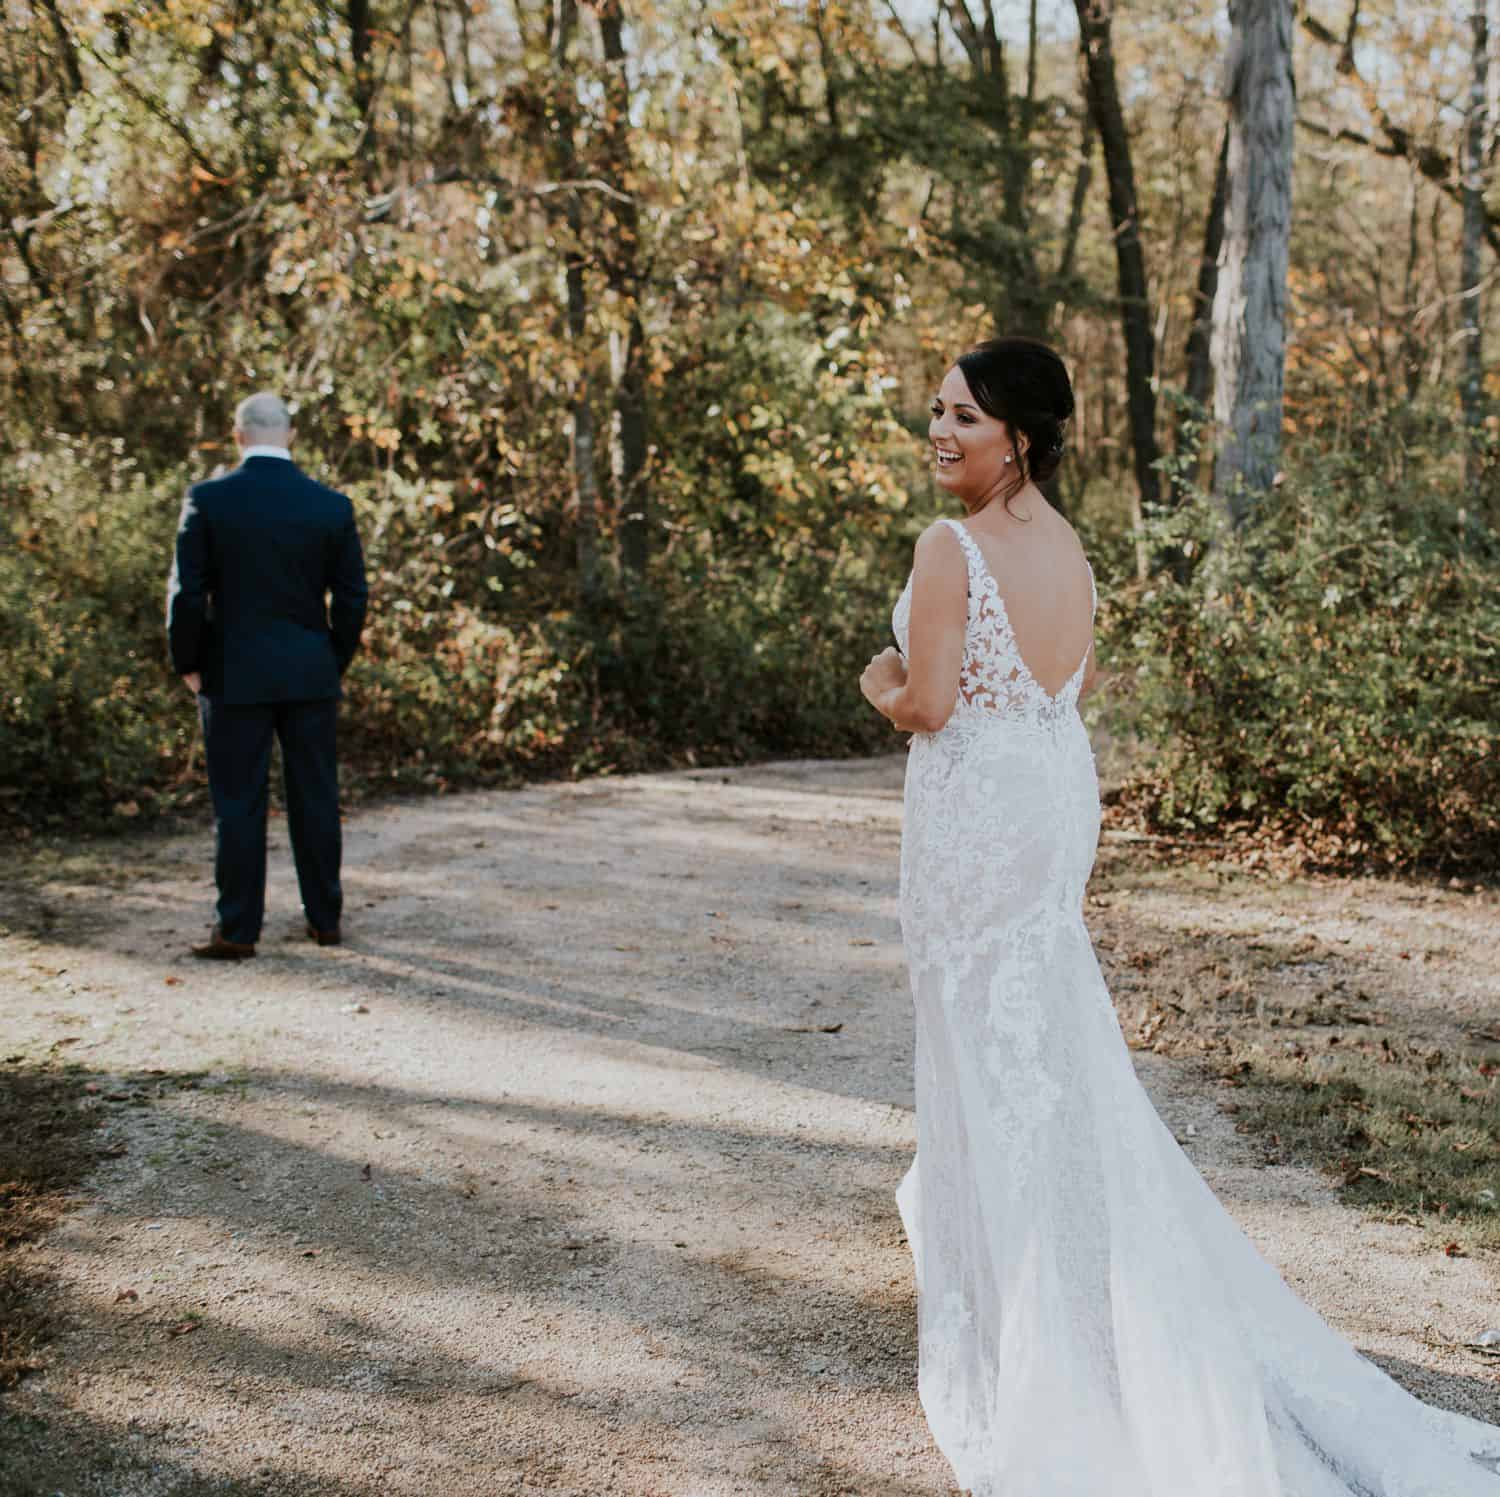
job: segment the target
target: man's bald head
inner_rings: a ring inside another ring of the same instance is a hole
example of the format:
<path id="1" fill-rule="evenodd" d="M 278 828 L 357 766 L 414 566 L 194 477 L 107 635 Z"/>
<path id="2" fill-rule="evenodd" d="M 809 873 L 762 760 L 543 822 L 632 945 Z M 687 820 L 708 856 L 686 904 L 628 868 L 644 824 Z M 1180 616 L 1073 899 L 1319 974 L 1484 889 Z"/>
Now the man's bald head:
<path id="1" fill-rule="evenodd" d="M 291 432 L 291 415 L 285 402 L 275 392 L 263 391 L 250 395 L 238 405 L 235 416 L 235 434 L 242 446 L 265 445 L 286 447 L 289 443 Z"/>

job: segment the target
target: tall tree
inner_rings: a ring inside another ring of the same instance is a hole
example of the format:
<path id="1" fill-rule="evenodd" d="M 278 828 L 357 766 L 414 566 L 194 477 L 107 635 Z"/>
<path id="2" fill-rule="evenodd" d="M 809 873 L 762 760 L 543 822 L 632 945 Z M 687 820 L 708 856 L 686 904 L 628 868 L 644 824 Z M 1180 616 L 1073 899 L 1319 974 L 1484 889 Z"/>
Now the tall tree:
<path id="1" fill-rule="evenodd" d="M 646 472 L 649 438 L 644 326 L 641 312 L 640 217 L 631 174 L 630 95 L 622 0 L 595 0 L 605 61 L 605 119 L 603 153 L 611 190 L 607 206 L 613 222 L 613 241 L 606 261 L 610 287 L 626 308 L 623 347 L 618 354 L 614 390 L 613 471 L 620 516 L 621 561 L 626 578 L 637 584 L 644 578 L 649 555 L 649 497 Z"/>
<path id="2" fill-rule="evenodd" d="M 550 126 L 552 160 L 562 205 L 565 324 L 571 356 L 569 401 L 573 482 L 576 507 L 576 559 L 580 598 L 585 616 L 593 616 L 600 593 L 598 546 L 598 486 L 596 466 L 596 427 L 587 372 L 594 361 L 587 343 L 587 290 L 584 277 L 583 218 L 575 134 L 578 105 L 572 50 L 577 28 L 577 0 L 554 0 L 551 19 L 552 103 Z"/>
<path id="3" fill-rule="evenodd" d="M 1288 257 L 1290 240 L 1295 94 L 1292 66 L 1293 0 L 1230 0 L 1231 35 L 1228 71 L 1229 127 L 1225 234 L 1213 318 L 1212 363 L 1216 383 L 1214 411 L 1221 432 L 1214 486 L 1231 519 L 1238 523 L 1248 514 L 1256 496 L 1269 490 L 1279 468 L 1282 430 Z"/>
<path id="4" fill-rule="evenodd" d="M 1126 350 L 1127 407 L 1137 483 L 1143 504 L 1155 503 L 1158 494 L 1155 394 L 1155 336 L 1151 319 L 1146 270 L 1129 136 L 1119 95 L 1112 43 L 1114 0 L 1075 0 L 1089 106 L 1104 156 L 1116 257 L 1121 320 Z"/>
<path id="5" fill-rule="evenodd" d="M 999 143 L 1002 189 L 999 225 L 981 235 L 996 262 L 1002 294 L 995 310 L 996 321 L 1011 331 L 1044 335 L 1050 313 L 1050 300 L 1041 284 L 1032 237 L 1027 231 L 1033 149 L 1032 136 L 1036 112 L 1036 58 L 1038 42 L 1034 10 L 1031 17 L 1024 95 L 1013 94 L 1005 43 L 1000 34 L 993 0 L 983 0 L 977 16 L 966 0 L 944 0 L 943 6 L 969 62 L 972 81 L 971 105 Z M 960 227 L 954 237 L 962 243 L 974 230 Z"/>
<path id="6" fill-rule="evenodd" d="M 1466 435 L 1465 483 L 1470 496 L 1477 498 L 1483 466 L 1484 411 L 1483 352 L 1481 317 L 1481 259 L 1486 217 L 1484 201 L 1488 82 L 1488 21 L 1486 0 L 1472 0 L 1470 19 L 1472 34 L 1472 68 L 1469 105 L 1464 142 L 1463 189 L 1463 221 L 1460 280 L 1464 349 L 1461 395 Z"/>
<path id="7" fill-rule="evenodd" d="M 1196 406 L 1207 408 L 1212 395 L 1212 368 L 1211 351 L 1213 308 L 1216 297 L 1226 212 L 1229 135 L 1227 129 L 1221 139 L 1199 267 L 1192 321 L 1185 349 L 1185 394 Z"/>

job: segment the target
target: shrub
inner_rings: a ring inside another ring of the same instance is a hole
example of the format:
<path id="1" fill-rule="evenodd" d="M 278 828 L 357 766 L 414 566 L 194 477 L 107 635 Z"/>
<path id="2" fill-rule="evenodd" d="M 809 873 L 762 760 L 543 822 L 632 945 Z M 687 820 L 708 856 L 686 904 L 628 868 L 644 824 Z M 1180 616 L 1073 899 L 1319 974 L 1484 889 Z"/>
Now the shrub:
<path id="1" fill-rule="evenodd" d="M 1351 466 L 1330 458 L 1281 485 L 1235 534 L 1222 531 L 1213 503 L 1197 493 L 1147 526 L 1153 555 L 1185 557 L 1185 563 L 1119 595 L 1107 619 L 1111 644 L 1133 673 L 1130 709 L 1137 730 L 1155 747 L 1151 766 L 1129 792 L 1159 828 L 1181 830 L 1247 823 L 1277 829 L 1329 861 L 1492 869 L 1500 852 L 1500 549 L 1454 501 L 1392 492 Z"/>
<path id="2" fill-rule="evenodd" d="M 180 492 L 171 481 L 149 484 L 127 459 L 64 440 L 45 458 L 24 453 L 7 466 L 7 543 L 0 547 L 0 778 L 7 814 L 28 817 L 63 811 L 82 821 L 95 821 L 117 811 L 132 815 L 184 772 L 197 743 L 191 704 L 182 687 L 164 669 L 161 612 L 166 566 Z"/>
<path id="3" fill-rule="evenodd" d="M 844 350 L 839 366 L 814 334 L 797 322 L 769 349 L 748 350 L 732 325 L 682 373 L 677 444 L 653 472 L 656 549 L 647 577 L 629 581 L 614 571 L 610 513 L 601 514 L 604 587 L 587 617 L 578 606 L 571 521 L 554 495 L 442 468 L 392 463 L 342 482 L 356 503 L 372 585 L 365 645 L 349 674 L 341 740 L 346 766 L 373 784 L 435 784 L 789 754 L 836 754 L 890 744 L 889 730 L 860 700 L 855 679 L 870 651 L 880 645 L 911 542 L 903 488 L 885 456 L 913 450 L 889 416 L 880 384 Z M 0 457 L 7 500 L 0 532 L 0 667 L 7 683 L 0 715 L 0 818 L 88 825 L 155 809 L 198 785 L 201 757 L 191 703 L 167 664 L 161 608 L 181 494 L 202 471 L 201 454 L 163 453 L 149 476 L 118 440 L 53 436 L 34 446 L 13 430 Z M 340 480 L 330 454 L 339 431 L 314 428 L 303 440 L 308 470 Z"/>

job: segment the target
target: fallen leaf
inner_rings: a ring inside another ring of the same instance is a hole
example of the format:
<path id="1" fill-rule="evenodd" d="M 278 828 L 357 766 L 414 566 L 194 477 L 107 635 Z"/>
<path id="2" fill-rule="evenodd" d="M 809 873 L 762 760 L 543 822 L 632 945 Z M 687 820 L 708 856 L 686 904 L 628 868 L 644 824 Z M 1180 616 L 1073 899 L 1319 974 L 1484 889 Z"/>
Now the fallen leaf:
<path id="1" fill-rule="evenodd" d="M 363 1167 L 360 1173 L 360 1177 L 365 1180 L 370 1180 L 372 1177 L 372 1167 L 370 1163 L 366 1163 Z"/>
<path id="2" fill-rule="evenodd" d="M 200 1328 L 200 1322 L 193 1320 L 185 1320 L 167 1328 L 169 1337 L 177 1337 L 192 1333 Z"/>
<path id="3" fill-rule="evenodd" d="M 322 1248 L 309 1248 L 302 1251 L 301 1256 L 305 1258 L 315 1258 L 322 1255 Z"/>
<path id="4" fill-rule="evenodd" d="M 859 938 L 849 940 L 850 947 L 871 947 L 876 944 L 873 939 Z"/>
<path id="5" fill-rule="evenodd" d="M 184 979 L 177 976 L 167 976 L 164 980 L 164 984 L 168 986 L 177 986 L 183 984 Z"/>
<path id="6" fill-rule="evenodd" d="M 339 1012 L 345 1015 L 351 1015 L 368 1014 L 370 1011 L 366 1004 L 359 1002 L 344 1005 L 340 1007 Z"/>
<path id="7" fill-rule="evenodd" d="M 812 1034 L 816 1033 L 831 1034 L 837 1034 L 843 1029 L 843 1022 L 819 1026 L 787 1026 L 787 1032 L 802 1034 Z"/>
<path id="8" fill-rule="evenodd" d="M 140 1299 L 138 1292 L 132 1288 L 119 1289 L 115 1297 L 114 1303 L 129 1302 L 136 1302 Z"/>
<path id="9" fill-rule="evenodd" d="M 79 1043 L 81 1037 L 77 1036 L 69 1036 L 61 1038 L 54 1042 L 50 1048 L 54 1050 Z"/>
<path id="10" fill-rule="evenodd" d="M 1444 1253 L 1450 1257 L 1467 1257 L 1468 1255 L 1464 1248 L 1458 1242 L 1450 1242 L 1444 1246 Z"/>

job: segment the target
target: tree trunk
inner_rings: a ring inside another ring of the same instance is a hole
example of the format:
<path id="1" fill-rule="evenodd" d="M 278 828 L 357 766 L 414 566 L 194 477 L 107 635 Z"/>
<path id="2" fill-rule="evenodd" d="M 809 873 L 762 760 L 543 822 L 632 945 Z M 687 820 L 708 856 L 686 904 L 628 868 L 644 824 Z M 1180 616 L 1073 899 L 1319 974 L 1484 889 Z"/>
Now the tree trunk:
<path id="1" fill-rule="evenodd" d="M 638 587 L 644 580 L 650 553 L 650 517 L 646 470 L 649 441 L 649 416 L 646 397 L 644 330 L 640 313 L 639 212 L 631 179 L 630 100 L 621 0 L 596 0 L 606 68 L 606 128 L 605 153 L 610 184 L 620 196 L 608 199 L 616 233 L 608 267 L 611 288 L 628 309 L 624 348 L 615 379 L 612 467 L 621 522 L 621 563 L 629 583 Z"/>
<path id="2" fill-rule="evenodd" d="M 558 194 L 563 204 L 564 248 L 565 319 L 574 372 L 569 398 L 573 479 L 576 504 L 576 561 L 580 598 L 585 615 L 592 618 L 599 598 L 598 533 L 598 491 L 596 471 L 596 430 L 587 372 L 592 361 L 587 344 L 587 299 L 582 242 L 583 216 L 577 188 L 566 188 Z M 575 182 L 578 175 L 574 134 L 577 106 L 570 51 L 577 28 L 577 0 L 554 0 L 552 32 L 553 95 L 552 150 L 554 173 L 559 182 Z"/>
<path id="3" fill-rule="evenodd" d="M 369 0 L 348 0 L 346 13 L 350 31 L 350 54 L 353 67 L 352 92 L 359 120 L 358 155 L 367 159 L 374 155 L 374 125 L 372 110 L 375 91 L 375 81 L 371 54 L 372 42 Z"/>
<path id="4" fill-rule="evenodd" d="M 1100 138 L 1106 168 L 1110 214 L 1115 243 L 1122 326 L 1126 348 L 1127 403 L 1136 478 L 1143 506 L 1156 503 L 1159 479 L 1154 466 L 1159 456 L 1155 428 L 1155 349 L 1129 139 L 1117 87 L 1111 36 L 1114 0 L 1076 0 L 1089 106 Z"/>
<path id="5" fill-rule="evenodd" d="M 1461 397 L 1466 439 L 1465 458 L 1465 488 L 1471 499 L 1478 499 L 1484 467 L 1485 405 L 1481 311 L 1482 246 L 1486 221 L 1484 198 L 1488 76 L 1488 24 L 1486 0 L 1472 0 L 1471 16 L 1473 65 L 1464 145 L 1463 194 L 1463 220 L 1460 279 L 1464 358 L 1461 380 Z"/>
<path id="6" fill-rule="evenodd" d="M 1221 433 L 1214 487 L 1231 521 L 1240 523 L 1274 482 L 1280 464 L 1295 101 L 1292 66 L 1293 0 L 1230 0 L 1228 192 L 1224 243 L 1213 315 L 1212 360 L 1215 388 L 1214 413 Z"/>
<path id="7" fill-rule="evenodd" d="M 1000 36 L 993 0 L 984 0 L 977 16 L 966 0 L 941 0 L 937 11 L 948 18 L 969 62 L 975 110 L 984 118 L 997 141 L 1000 173 L 1000 220 L 1005 232 L 984 245 L 985 267 L 999 289 L 992 308 L 992 320 L 1001 331 L 1046 337 L 1051 311 L 1051 288 L 1043 284 L 1038 268 L 1030 219 L 1030 188 L 1033 153 L 1029 139 L 1036 107 L 1035 98 L 1013 99 L 1004 39 Z M 1028 58 L 1028 89 L 1036 87 L 1031 80 L 1034 61 Z M 954 243 L 962 242 L 963 234 L 954 232 Z M 941 52 L 936 66 L 941 69 Z"/>
<path id="8" fill-rule="evenodd" d="M 634 306 L 629 315 L 622 366 L 616 386 L 614 406 L 616 455 L 614 464 L 621 517 L 621 563 L 630 585 L 639 586 L 644 582 L 651 550 L 649 487 L 645 476 L 649 449 L 649 416 L 646 399 L 644 332 L 639 310 Z"/>
<path id="9" fill-rule="evenodd" d="M 78 60 L 77 52 L 55 0 L 40 0 L 49 18 L 57 42 L 69 96 L 76 96 L 84 92 L 84 82 Z"/>
<path id="10" fill-rule="evenodd" d="M 1212 395 L 1211 332 L 1226 214 L 1229 135 L 1227 127 L 1221 139 L 1209 212 L 1207 217 L 1195 297 L 1193 318 L 1185 350 L 1186 375 L 1184 390 L 1189 401 L 1206 411 Z"/>
<path id="11" fill-rule="evenodd" d="M 1073 293 L 1070 283 L 1075 272 L 1077 251 L 1089 187 L 1092 179 L 1092 162 L 1095 140 L 1095 135 L 1092 112 L 1086 107 L 1084 111 L 1078 168 L 1073 185 L 1062 250 L 1054 279 L 1061 299 L 1071 300 Z"/>

